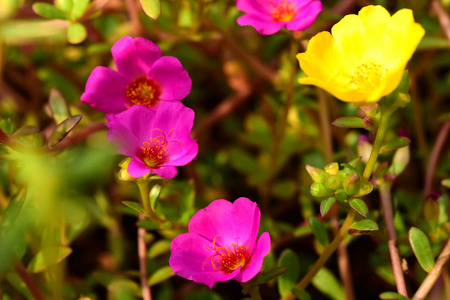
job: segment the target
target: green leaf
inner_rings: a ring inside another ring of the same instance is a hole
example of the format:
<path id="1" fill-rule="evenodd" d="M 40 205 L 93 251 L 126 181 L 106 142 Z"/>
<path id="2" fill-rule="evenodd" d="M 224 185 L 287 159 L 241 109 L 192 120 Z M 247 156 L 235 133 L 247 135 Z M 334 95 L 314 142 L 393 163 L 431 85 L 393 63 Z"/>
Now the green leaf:
<path id="1" fill-rule="evenodd" d="M 0 27 L 0 36 L 2 37 L 2 41 L 7 45 L 17 45 L 28 44 L 32 42 L 50 41 L 55 42 L 61 42 L 65 41 L 66 24 L 62 22 L 55 23 L 53 20 L 31 19 L 25 20 L 12 20 L 3 23 Z"/>
<path id="2" fill-rule="evenodd" d="M 159 283 L 164 281 L 169 278 L 175 275 L 175 274 L 171 268 L 170 266 L 165 266 L 160 268 L 151 275 L 148 281 L 148 283 L 151 287 L 152 286 Z"/>
<path id="3" fill-rule="evenodd" d="M 410 145 L 411 140 L 405 137 L 397 137 L 384 144 L 381 148 L 380 153 L 382 153 L 390 151 Z"/>
<path id="4" fill-rule="evenodd" d="M 378 230 L 378 226 L 376 222 L 370 219 L 365 219 L 353 223 L 350 227 L 352 229 L 353 229 L 364 232 L 368 232 Z"/>
<path id="5" fill-rule="evenodd" d="M 450 188 L 450 178 L 446 178 L 448 179 L 444 179 L 441 181 L 441 185 L 447 188 Z"/>
<path id="6" fill-rule="evenodd" d="M 57 19 L 68 20 L 68 15 L 62 10 L 49 3 L 35 3 L 32 7 L 35 13 L 43 17 L 51 19 Z"/>
<path id="7" fill-rule="evenodd" d="M 56 0 L 55 2 L 55 6 L 60 9 L 67 13 L 68 14 L 70 14 L 71 11 L 73 6 L 73 0 Z"/>
<path id="8" fill-rule="evenodd" d="M 293 293 L 298 299 L 303 300 L 310 300 L 312 299 L 310 295 L 307 291 L 294 288 L 292 291 Z"/>
<path id="9" fill-rule="evenodd" d="M 159 184 L 155 184 L 151 189 L 149 196 L 151 205 L 154 210 L 156 208 L 158 199 L 161 192 L 161 188 L 163 187 Z"/>
<path id="10" fill-rule="evenodd" d="M 424 36 L 420 42 L 417 48 L 418 49 L 424 50 L 435 49 L 449 49 L 450 47 L 450 43 L 448 39 L 447 38 L 432 36 Z"/>
<path id="11" fill-rule="evenodd" d="M 83 116 L 81 115 L 76 115 L 71 117 L 70 117 L 58 125 L 53 131 L 50 137 L 49 142 L 49 147 L 51 148 L 54 146 L 70 133 L 80 121 Z"/>
<path id="12" fill-rule="evenodd" d="M 395 292 L 382 292 L 384 293 L 380 294 L 380 299 L 387 300 L 408 300 L 411 298 L 408 298 L 402 295 Z"/>
<path id="13" fill-rule="evenodd" d="M 72 253 L 72 249 L 66 246 L 58 245 L 51 246 L 41 249 L 31 261 L 27 268 L 29 272 L 36 273 L 41 272 L 47 268 L 47 267 L 58 263 L 64 259 Z"/>
<path id="14" fill-rule="evenodd" d="M 290 292 L 297 282 L 299 278 L 299 272 L 300 268 L 299 264 L 299 260 L 295 252 L 290 249 L 285 249 L 281 254 L 278 261 L 278 266 L 288 267 L 287 271 L 285 272 L 277 278 L 278 288 L 280 295 L 283 296 Z"/>
<path id="15" fill-rule="evenodd" d="M 288 199 L 292 197 L 295 194 L 296 190 L 296 182 L 293 180 L 281 180 L 274 182 L 274 183 L 272 187 L 271 192 L 274 196 L 279 198 L 282 199 Z"/>
<path id="16" fill-rule="evenodd" d="M 152 230 L 159 229 L 160 227 L 159 225 L 148 219 L 146 219 L 138 222 L 138 226 L 142 228 L 144 228 L 148 230 Z"/>
<path id="17" fill-rule="evenodd" d="M 71 20 L 74 21 L 79 19 L 85 12 L 89 3 L 89 0 L 73 0 L 73 6 L 71 12 Z"/>
<path id="18" fill-rule="evenodd" d="M 60 92 L 56 89 L 52 89 L 50 92 L 49 99 L 49 105 L 51 112 L 52 116 L 57 124 L 59 124 L 65 120 L 70 117 L 70 113 L 68 104 L 67 102 Z"/>
<path id="19" fill-rule="evenodd" d="M 322 222 L 319 221 L 316 217 L 312 216 L 311 215 L 308 219 L 308 220 L 313 232 L 319 243 L 325 246 L 329 243 L 329 237 L 325 227 Z"/>
<path id="20" fill-rule="evenodd" d="M 19 292 L 27 298 L 25 299 L 35 299 L 31 294 L 27 286 L 22 279 L 17 273 L 9 272 L 6 274 L 6 278 L 11 285 Z M 4 297 L 8 300 L 10 298 Z M 2 296 L 4 295 L 6 294 L 2 294 Z"/>
<path id="21" fill-rule="evenodd" d="M 343 117 L 335 120 L 332 124 L 337 127 L 348 128 L 364 128 L 364 119 L 357 117 Z"/>
<path id="22" fill-rule="evenodd" d="M 363 200 L 359 199 L 353 199 L 349 201 L 349 205 L 360 214 L 365 217 L 367 217 L 369 211 L 367 206 Z"/>
<path id="23" fill-rule="evenodd" d="M 412 227 L 409 232 L 409 240 L 413 251 L 418 261 L 421 266 L 426 272 L 430 272 L 434 266 L 435 263 L 434 258 L 429 241 L 426 235 L 418 228 Z"/>
<path id="24" fill-rule="evenodd" d="M 143 207 L 138 203 L 137 202 L 129 201 L 122 201 L 123 204 L 137 212 L 143 214 L 145 214 Z"/>
<path id="25" fill-rule="evenodd" d="M 77 44 L 83 42 L 87 36 L 87 32 L 85 26 L 80 23 L 72 23 L 68 26 L 67 33 L 67 37 L 69 42 L 73 44 Z"/>
<path id="26" fill-rule="evenodd" d="M 145 13 L 150 17 L 156 20 L 160 15 L 161 13 L 161 5 L 160 0 L 140 0 L 141 5 Z"/>
<path id="27" fill-rule="evenodd" d="M 312 280 L 312 284 L 321 292 L 326 295 L 335 300 L 340 300 L 345 299 L 345 294 L 343 289 L 340 283 L 335 277 L 332 272 L 325 268 L 321 268 Z"/>
<path id="28" fill-rule="evenodd" d="M 281 266 L 279 267 L 275 267 L 269 270 L 264 272 L 264 276 L 261 281 L 260 283 L 266 283 L 278 277 L 284 273 L 290 268 L 288 267 Z"/>
<path id="29" fill-rule="evenodd" d="M 160 240 L 152 244 L 148 252 L 148 257 L 150 258 L 154 258 L 158 256 L 169 252 L 170 250 L 170 246 L 171 242 L 167 240 Z"/>
<path id="30" fill-rule="evenodd" d="M 320 204 L 320 212 L 322 216 L 325 216 L 331 208 L 336 201 L 337 199 L 334 197 L 329 197 L 329 198 L 322 200 Z"/>

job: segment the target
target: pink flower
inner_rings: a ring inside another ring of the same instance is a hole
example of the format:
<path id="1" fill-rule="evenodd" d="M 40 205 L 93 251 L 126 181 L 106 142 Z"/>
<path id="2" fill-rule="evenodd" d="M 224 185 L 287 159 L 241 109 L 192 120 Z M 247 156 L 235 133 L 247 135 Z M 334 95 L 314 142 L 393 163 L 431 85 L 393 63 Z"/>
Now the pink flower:
<path id="1" fill-rule="evenodd" d="M 198 211 L 191 219 L 189 223 L 189 233 L 185 233 L 178 236 L 171 242 L 171 255 L 169 263 L 174 272 L 182 277 L 199 283 L 203 283 L 212 288 L 215 283 L 234 279 L 240 282 L 246 282 L 252 279 L 261 270 L 263 259 L 270 250 L 270 235 L 265 231 L 257 240 L 261 214 L 257 204 L 246 198 L 238 198 L 234 203 L 224 200 L 216 200 L 207 207 Z"/>
<path id="2" fill-rule="evenodd" d="M 242 26 L 249 25 L 253 26 L 260 34 L 267 35 L 274 34 L 284 27 L 289 30 L 298 31 L 308 28 L 316 19 L 318 13 L 322 11 L 322 2 L 315 0 L 237 0 L 237 8 L 247 14 L 241 16 L 237 19 L 237 23 Z"/>
<path id="3" fill-rule="evenodd" d="M 81 97 L 81 101 L 104 113 L 118 113 L 136 104 L 148 107 L 155 107 L 162 102 L 181 100 L 189 94 L 192 82 L 188 74 L 176 57 L 162 56 L 158 46 L 149 40 L 140 37 L 133 39 L 127 35 L 115 43 L 111 50 L 118 72 L 102 66 L 95 68 L 88 79 L 85 91 Z"/>
<path id="4" fill-rule="evenodd" d="M 190 132 L 193 125 L 194 115 L 194 111 L 186 107 L 180 102 L 162 102 L 156 110 L 136 105 L 121 113 L 117 114 L 108 114 L 107 118 L 109 122 L 107 125 L 109 129 L 107 135 L 108 140 L 115 145 L 119 153 L 131 157 L 132 159 L 129 164 L 127 170 L 130 175 L 137 178 L 150 173 L 156 174 L 165 179 L 173 178 L 177 173 L 176 166 L 186 165 L 197 155 L 198 149 L 197 141 L 190 137 Z"/>

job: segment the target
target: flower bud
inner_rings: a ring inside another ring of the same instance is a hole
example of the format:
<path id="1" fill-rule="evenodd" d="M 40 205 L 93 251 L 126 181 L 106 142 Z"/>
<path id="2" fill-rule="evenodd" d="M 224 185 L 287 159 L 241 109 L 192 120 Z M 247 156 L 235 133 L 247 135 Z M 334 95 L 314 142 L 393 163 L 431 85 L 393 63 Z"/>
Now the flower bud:
<path id="1" fill-rule="evenodd" d="M 352 195 L 356 193 L 360 188 L 360 178 L 358 174 L 352 174 L 347 178 L 345 179 L 343 184 L 344 190 L 345 191 L 347 195 Z"/>
<path id="2" fill-rule="evenodd" d="M 339 166 L 337 162 L 333 162 L 329 164 L 327 164 L 324 168 L 325 172 L 329 174 L 329 175 L 333 175 L 337 174 L 339 170 Z"/>
<path id="3" fill-rule="evenodd" d="M 361 197 L 368 194 L 372 192 L 373 188 L 373 184 L 371 182 L 367 181 L 361 181 L 360 189 L 358 190 L 356 194 L 353 195 L 353 197 Z"/>
<path id="4" fill-rule="evenodd" d="M 436 191 L 434 191 L 426 198 L 423 209 L 424 217 L 427 221 L 434 222 L 432 221 L 437 221 L 439 217 L 440 208 L 439 206 L 438 199 L 441 195 L 441 193 Z"/>
<path id="5" fill-rule="evenodd" d="M 333 191 L 329 189 L 324 185 L 320 183 L 315 182 L 311 184 L 310 190 L 311 194 L 315 197 L 328 197 L 333 195 Z"/>
<path id="6" fill-rule="evenodd" d="M 309 174 L 314 182 L 323 183 L 326 178 L 327 174 L 324 170 L 308 165 L 306 165 L 306 169 Z"/>
<path id="7" fill-rule="evenodd" d="M 342 180 L 340 176 L 338 175 L 330 175 L 326 178 L 325 182 L 325 186 L 330 189 L 333 190 L 334 190 L 338 189 L 342 187 Z"/>
<path id="8" fill-rule="evenodd" d="M 127 172 L 128 165 L 132 158 L 128 157 L 124 159 L 119 163 L 119 165 L 120 169 L 118 175 L 119 179 L 125 181 L 135 181 L 136 179 Z"/>
<path id="9" fill-rule="evenodd" d="M 334 195 L 339 201 L 343 201 L 347 199 L 348 197 L 348 196 L 344 190 L 345 189 L 339 189 L 335 191 Z"/>
<path id="10" fill-rule="evenodd" d="M 368 116 L 374 117 L 376 115 L 377 111 L 377 104 L 368 104 L 370 105 L 360 106 L 360 108 L 364 113 L 367 117 Z"/>
<path id="11" fill-rule="evenodd" d="M 354 174 L 353 172 L 346 170 L 340 170 L 338 173 L 339 176 L 341 177 L 342 181 L 349 177 L 350 175 Z"/>
<path id="12" fill-rule="evenodd" d="M 366 135 L 361 134 L 359 137 L 359 139 L 357 147 L 357 152 L 359 157 L 361 157 L 361 161 L 366 164 L 370 156 L 372 149 L 372 145 L 370 142 L 370 138 Z"/>
<path id="13" fill-rule="evenodd" d="M 365 129 L 372 132 L 376 131 L 378 127 L 378 120 L 376 118 L 368 116 L 367 115 L 364 119 L 364 129 Z"/>

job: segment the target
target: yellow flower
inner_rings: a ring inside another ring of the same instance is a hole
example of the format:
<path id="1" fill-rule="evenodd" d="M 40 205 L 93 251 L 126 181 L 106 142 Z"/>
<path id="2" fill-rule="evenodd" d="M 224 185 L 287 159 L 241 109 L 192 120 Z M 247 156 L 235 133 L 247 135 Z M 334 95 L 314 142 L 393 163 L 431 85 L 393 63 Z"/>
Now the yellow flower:
<path id="1" fill-rule="evenodd" d="M 328 31 L 319 33 L 311 39 L 305 53 L 299 53 L 297 56 L 300 66 L 307 76 L 299 79 L 300 84 L 317 85 L 342 101 L 351 102 L 358 106 L 378 101 L 382 97 L 389 94 L 396 89 L 402 77 L 405 67 L 423 36 L 425 32 L 421 25 L 414 22 L 412 11 L 408 9 L 403 9 L 391 16 L 387 10 L 380 6 L 366 6 L 356 15 L 347 15 L 331 29 L 331 35 Z"/>

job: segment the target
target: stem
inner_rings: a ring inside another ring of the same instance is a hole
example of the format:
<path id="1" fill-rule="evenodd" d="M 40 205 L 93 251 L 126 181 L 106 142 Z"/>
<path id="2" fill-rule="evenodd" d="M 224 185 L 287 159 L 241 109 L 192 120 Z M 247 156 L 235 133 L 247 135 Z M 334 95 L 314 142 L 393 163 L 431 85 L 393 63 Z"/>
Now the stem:
<path id="1" fill-rule="evenodd" d="M 142 289 L 142 295 L 144 300 L 152 300 L 151 290 L 148 284 L 147 260 L 147 249 L 146 245 L 145 240 L 146 229 L 144 228 L 138 227 L 138 252 L 140 272 L 141 285 Z M 140 220 L 144 220 L 146 215 L 140 214 L 139 217 Z"/>
<path id="2" fill-rule="evenodd" d="M 259 286 L 258 286 L 254 288 L 253 288 L 249 293 L 252 300 L 262 300 L 259 290 Z"/>
<path id="3" fill-rule="evenodd" d="M 427 295 L 431 289 L 441 273 L 444 266 L 450 258 L 450 239 L 448 239 L 446 245 L 443 249 L 437 260 L 435 265 L 424 280 L 414 296 L 413 296 L 412 300 L 424 300 Z"/>
<path id="4" fill-rule="evenodd" d="M 16 271 L 31 293 L 36 300 L 44 300 L 46 299 L 42 292 L 32 277 L 27 271 L 20 260 L 17 260 L 14 267 Z"/>
<path id="5" fill-rule="evenodd" d="M 329 108 L 327 104 L 327 99 L 325 93 L 321 89 L 317 89 L 318 98 L 319 102 L 319 114 L 321 131 L 323 135 L 323 138 L 325 146 L 325 156 L 327 163 L 330 163 L 332 159 L 332 155 L 333 151 L 331 131 L 330 125 Z"/>
<path id="6" fill-rule="evenodd" d="M 389 120 L 396 108 L 380 106 L 381 112 L 380 121 L 376 136 L 371 153 L 363 173 L 362 178 L 363 181 L 367 181 L 371 175 L 377 160 L 381 147 L 383 143 L 384 137 L 388 127 Z"/>
<path id="7" fill-rule="evenodd" d="M 157 225 L 161 225 L 165 223 L 165 220 L 162 219 L 157 216 L 151 205 L 149 195 L 149 183 L 147 180 L 137 181 L 137 184 L 140 192 L 141 200 L 141 201 L 144 207 L 145 216 L 147 217 Z"/>
<path id="8" fill-rule="evenodd" d="M 330 256 L 336 250 L 340 243 L 347 234 L 353 222 L 354 218 L 356 214 L 356 210 L 350 209 L 348 214 L 343 224 L 338 233 L 334 238 L 332 242 L 327 246 L 322 254 L 313 266 L 303 278 L 295 287 L 302 290 L 305 289 L 310 282 L 316 274 L 323 266 Z M 292 300 L 296 298 L 291 291 L 283 297 L 282 300 Z"/>
<path id="9" fill-rule="evenodd" d="M 407 290 L 404 278 L 403 273 L 399 251 L 396 245 L 397 239 L 394 222 L 394 216 L 392 207 L 391 194 L 391 182 L 382 182 L 379 187 L 381 201 L 384 219 L 386 226 L 390 256 L 394 275 L 398 293 L 408 298 Z"/>

